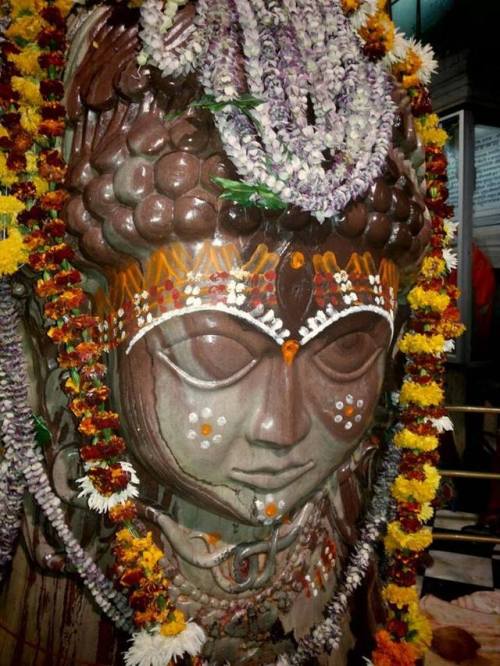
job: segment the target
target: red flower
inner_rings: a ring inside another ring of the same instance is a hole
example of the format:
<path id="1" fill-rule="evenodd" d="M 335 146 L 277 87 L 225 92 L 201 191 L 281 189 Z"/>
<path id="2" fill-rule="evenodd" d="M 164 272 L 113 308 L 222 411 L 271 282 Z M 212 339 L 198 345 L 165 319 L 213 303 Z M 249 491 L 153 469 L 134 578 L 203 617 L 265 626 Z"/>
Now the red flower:
<path id="1" fill-rule="evenodd" d="M 120 578 L 120 582 L 122 586 L 126 587 L 130 587 L 138 584 L 144 576 L 144 572 L 142 568 L 137 568 L 133 569 L 126 570 L 124 574 Z"/>
<path id="2" fill-rule="evenodd" d="M 15 183 L 11 188 L 11 193 L 19 199 L 25 201 L 36 197 L 36 188 L 32 182 L 24 181 L 26 182 Z"/>
<path id="3" fill-rule="evenodd" d="M 105 460 L 117 457 L 125 452 L 126 448 L 125 442 L 121 437 L 114 435 L 108 440 L 100 440 L 95 444 L 82 447 L 80 451 L 81 458 L 85 461 L 94 460 Z"/>
<path id="4" fill-rule="evenodd" d="M 128 486 L 130 479 L 130 474 L 121 468 L 120 464 L 116 464 L 106 468 L 98 467 L 93 468 L 88 472 L 88 476 L 97 491 L 102 495 L 109 496 L 117 492 L 124 490 Z"/>
<path id="5" fill-rule="evenodd" d="M 64 87 L 62 82 L 58 80 L 45 79 L 40 82 L 40 91 L 42 96 L 44 100 L 52 101 L 52 98 L 58 99 L 62 99 L 64 95 Z"/>
<path id="6" fill-rule="evenodd" d="M 48 102 L 42 107 L 41 112 L 42 117 L 44 120 L 64 118 L 65 114 L 65 109 L 63 105 L 58 102 Z M 58 151 L 51 151 L 56 153 Z"/>
<path id="7" fill-rule="evenodd" d="M 0 100 L 1 106 L 7 108 L 13 103 L 17 102 L 19 99 L 19 93 L 13 90 L 10 84 L 0 83 Z"/>
<path id="8" fill-rule="evenodd" d="M 45 21 L 54 26 L 61 29 L 65 28 L 65 20 L 60 11 L 57 7 L 52 6 L 50 7 L 46 7 L 41 11 L 41 15 Z"/>
<path id="9" fill-rule="evenodd" d="M 25 171 L 27 163 L 26 158 L 24 154 L 11 151 L 7 157 L 7 167 L 12 171 L 16 172 Z"/>
<path id="10" fill-rule="evenodd" d="M 407 634 L 408 630 L 408 625 L 401 620 L 394 618 L 388 622 L 387 626 L 387 630 L 395 637 L 400 639 L 404 638 Z"/>
<path id="11" fill-rule="evenodd" d="M 24 153 L 32 147 L 33 141 L 33 137 L 29 133 L 22 129 L 18 129 L 12 137 L 14 150 L 20 153 Z"/>
<path id="12" fill-rule="evenodd" d="M 105 365 L 101 363 L 95 363 L 91 366 L 86 366 L 80 370 L 80 377 L 83 382 L 93 382 L 98 380 L 102 380 L 106 375 L 107 369 Z"/>
<path id="13" fill-rule="evenodd" d="M 3 126 L 8 129 L 20 128 L 20 123 L 21 117 L 19 113 L 15 112 L 9 112 L 2 115 L 1 120 Z"/>
<path id="14" fill-rule="evenodd" d="M 41 31 L 38 37 L 37 41 L 40 48 L 45 49 L 47 48 L 51 50 L 63 50 L 65 42 L 65 37 L 64 30 L 54 29 L 49 28 Z"/>
<path id="15" fill-rule="evenodd" d="M 41 54 L 38 59 L 40 65 L 43 69 L 47 69 L 51 66 L 58 68 L 63 68 L 65 64 L 64 53 L 61 51 L 52 51 L 47 53 L 47 52 Z"/>
<path id="16" fill-rule="evenodd" d="M 410 91 L 410 98 L 412 110 L 413 114 L 418 117 L 432 112 L 432 105 L 430 97 L 428 90 L 425 87 L 422 86 L 414 88 Z"/>
<path id="17" fill-rule="evenodd" d="M 52 219 L 44 225 L 42 231 L 43 235 L 47 238 L 62 238 L 65 234 L 66 226 L 63 220 L 59 219 Z"/>

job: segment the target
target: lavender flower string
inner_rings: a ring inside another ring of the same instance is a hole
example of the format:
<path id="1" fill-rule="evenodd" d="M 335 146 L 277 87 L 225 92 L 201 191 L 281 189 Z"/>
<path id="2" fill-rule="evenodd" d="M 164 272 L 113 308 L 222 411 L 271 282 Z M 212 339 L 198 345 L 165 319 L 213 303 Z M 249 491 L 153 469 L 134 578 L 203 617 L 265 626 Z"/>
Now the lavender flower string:
<path id="1" fill-rule="evenodd" d="M 70 563 L 75 567 L 98 605 L 120 628 L 132 631 L 130 619 L 132 612 L 125 597 L 115 589 L 111 583 L 77 542 L 66 523 L 65 516 L 61 508 L 61 501 L 52 490 L 44 465 L 43 455 L 36 447 L 32 412 L 28 404 L 27 388 L 28 384 L 21 339 L 18 331 L 19 317 L 9 281 L 3 277 L 0 281 L 1 325 L 0 339 L 2 343 L 1 356 L 3 374 L 0 381 L 7 382 L 12 399 L 10 403 L 4 401 L 2 431 L 8 450 L 9 469 L 14 468 L 17 475 L 23 474 L 28 489 L 38 504 L 64 546 Z M 15 488 L 7 478 L 5 485 L 9 492 Z M 15 517 L 11 517 L 11 526 Z"/>
<path id="2" fill-rule="evenodd" d="M 15 443 L 9 433 L 9 425 L 16 416 L 14 411 L 15 405 L 14 400 L 18 392 L 11 369 L 16 357 L 15 339 L 18 322 L 17 312 L 12 313 L 9 303 L 3 296 L 3 290 L 0 290 L 0 434 L 3 441 L 4 457 L 0 464 L 0 505 L 2 509 L 2 520 L 0 524 L 0 580 L 2 579 L 6 566 L 11 559 L 15 543 L 21 524 L 22 508 L 26 483 L 21 471 L 16 463 L 15 448 Z"/>

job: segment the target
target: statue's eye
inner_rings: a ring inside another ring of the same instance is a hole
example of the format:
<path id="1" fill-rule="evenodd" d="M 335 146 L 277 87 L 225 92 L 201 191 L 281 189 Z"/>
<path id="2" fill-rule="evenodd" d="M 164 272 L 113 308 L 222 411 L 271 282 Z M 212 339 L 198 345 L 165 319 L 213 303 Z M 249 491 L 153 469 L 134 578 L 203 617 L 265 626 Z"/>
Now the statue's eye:
<path id="1" fill-rule="evenodd" d="M 339 381 L 351 380 L 365 373 L 381 352 L 382 348 L 376 344 L 374 337 L 365 331 L 356 331 L 347 333 L 337 338 L 322 348 L 315 356 L 315 361 L 326 374 Z"/>
<path id="2" fill-rule="evenodd" d="M 254 367 L 258 360 L 248 348 L 235 339 L 220 334 L 206 334 L 179 341 L 158 351 L 158 356 L 177 372 L 186 381 L 202 388 L 220 387 L 235 382 L 241 378 Z"/>

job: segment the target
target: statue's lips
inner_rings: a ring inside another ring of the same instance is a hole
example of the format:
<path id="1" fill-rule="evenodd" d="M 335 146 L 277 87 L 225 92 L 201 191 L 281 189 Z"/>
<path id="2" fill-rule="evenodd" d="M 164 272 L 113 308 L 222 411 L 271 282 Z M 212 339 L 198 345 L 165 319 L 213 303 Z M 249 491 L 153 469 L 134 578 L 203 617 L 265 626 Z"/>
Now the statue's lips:
<path id="1" fill-rule="evenodd" d="M 312 469 L 316 464 L 311 460 L 304 464 L 289 466 L 283 469 L 274 469 L 270 467 L 264 467 L 251 470 L 244 470 L 237 468 L 233 468 L 229 476 L 234 480 L 244 483 L 245 485 L 264 490 L 278 490 L 290 484 Z"/>

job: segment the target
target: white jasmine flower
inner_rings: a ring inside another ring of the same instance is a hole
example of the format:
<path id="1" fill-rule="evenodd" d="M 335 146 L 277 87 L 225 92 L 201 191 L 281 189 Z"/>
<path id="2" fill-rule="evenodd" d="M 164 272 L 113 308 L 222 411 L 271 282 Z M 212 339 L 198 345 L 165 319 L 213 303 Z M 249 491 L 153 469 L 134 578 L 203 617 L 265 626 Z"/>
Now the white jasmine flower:
<path id="1" fill-rule="evenodd" d="M 159 633 L 159 627 L 153 634 L 143 630 L 133 635 L 133 641 L 132 645 L 125 654 L 125 666 L 164 666 L 177 658 L 187 654 L 195 657 L 200 651 L 206 641 L 206 637 L 202 628 L 190 620 L 182 632 L 174 636 L 164 636 Z"/>

